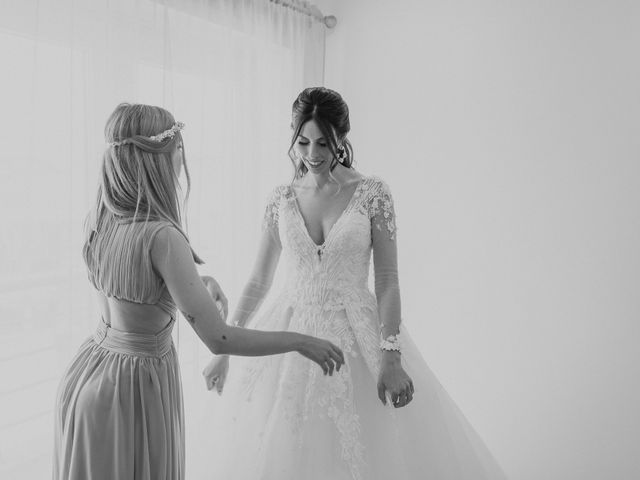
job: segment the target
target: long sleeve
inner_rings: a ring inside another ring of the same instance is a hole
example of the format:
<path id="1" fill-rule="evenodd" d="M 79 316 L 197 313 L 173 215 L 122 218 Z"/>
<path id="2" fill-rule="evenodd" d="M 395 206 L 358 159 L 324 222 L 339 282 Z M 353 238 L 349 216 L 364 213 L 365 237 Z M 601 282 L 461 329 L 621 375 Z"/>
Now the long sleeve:
<path id="1" fill-rule="evenodd" d="M 375 283 L 375 289 L 381 326 L 381 331 L 384 338 L 399 333 L 399 328 L 401 321 L 401 307 L 397 263 L 396 222 L 393 201 L 389 188 L 384 182 L 378 181 L 369 200 L 369 215 L 371 222 L 371 227 Z"/>
<path id="2" fill-rule="evenodd" d="M 274 275 L 278 264 L 282 247 L 280 241 L 278 229 L 278 217 L 281 189 L 277 188 L 273 191 L 265 209 L 262 230 L 262 236 L 256 260 L 250 277 L 244 288 L 237 307 L 230 323 L 243 328 L 249 322 L 262 303 L 272 284 Z"/>

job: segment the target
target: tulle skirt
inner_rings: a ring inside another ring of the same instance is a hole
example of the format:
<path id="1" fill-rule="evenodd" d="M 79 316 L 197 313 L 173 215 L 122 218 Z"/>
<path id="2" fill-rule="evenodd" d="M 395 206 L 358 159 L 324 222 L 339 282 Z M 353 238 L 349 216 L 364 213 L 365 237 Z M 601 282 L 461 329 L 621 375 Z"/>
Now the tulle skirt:
<path id="1" fill-rule="evenodd" d="M 414 382 L 415 392 L 413 401 L 406 407 L 394 409 L 389 401 L 386 407 L 378 400 L 377 385 L 380 358 L 377 307 L 372 294 L 369 301 L 346 307 L 291 305 L 282 296 L 251 326 L 258 329 L 298 331 L 325 338 L 339 345 L 345 353 L 346 363 L 339 373 L 325 377 L 320 367 L 295 353 L 263 358 L 231 358 L 227 380 L 221 397 L 209 391 L 200 416 L 200 447 L 190 457 L 188 470 L 194 479 L 263 480 L 412 480 L 495 480 L 506 478 L 489 451 L 427 366 L 405 328 L 401 329 L 403 366 Z"/>
<path id="2" fill-rule="evenodd" d="M 172 322 L 158 334 L 141 334 L 118 331 L 101 322 L 95 334 L 84 342 L 65 373 L 59 386 L 55 408 L 53 478 L 63 480 L 180 480 L 184 478 L 184 420 L 180 374 L 176 351 L 171 336 Z"/>

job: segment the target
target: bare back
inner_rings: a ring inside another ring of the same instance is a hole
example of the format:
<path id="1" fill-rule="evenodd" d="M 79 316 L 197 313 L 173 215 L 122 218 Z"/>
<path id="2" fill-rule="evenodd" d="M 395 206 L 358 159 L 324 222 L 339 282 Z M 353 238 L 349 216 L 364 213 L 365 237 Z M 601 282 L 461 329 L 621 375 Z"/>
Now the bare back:
<path id="1" fill-rule="evenodd" d="M 139 304 L 123 300 L 112 298 L 107 298 L 103 293 L 98 292 L 101 315 L 104 321 L 114 329 L 128 332 L 156 334 L 165 328 L 173 317 L 155 305 Z"/>

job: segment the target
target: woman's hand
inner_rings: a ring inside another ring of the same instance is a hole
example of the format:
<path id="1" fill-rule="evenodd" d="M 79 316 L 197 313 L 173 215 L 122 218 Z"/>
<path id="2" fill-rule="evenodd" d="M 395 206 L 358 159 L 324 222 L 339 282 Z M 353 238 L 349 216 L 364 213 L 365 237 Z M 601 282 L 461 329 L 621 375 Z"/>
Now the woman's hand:
<path id="1" fill-rule="evenodd" d="M 413 383 L 411 379 L 402 367 L 400 359 L 400 353 L 396 352 L 383 351 L 383 357 L 381 365 L 381 369 L 378 381 L 378 397 L 385 406 L 387 403 L 386 393 L 388 393 L 395 408 L 403 407 L 412 401 L 414 390 Z"/>
<path id="2" fill-rule="evenodd" d="M 207 290 L 216 303 L 224 320 L 227 318 L 228 310 L 228 301 L 222 289 L 218 283 L 213 277 L 209 276 L 200 276 Z"/>
<path id="3" fill-rule="evenodd" d="M 207 389 L 211 390 L 215 387 L 219 395 L 221 395 L 227 375 L 229 366 L 229 355 L 221 355 L 213 358 L 205 368 L 202 373 L 204 378 Z"/>
<path id="4" fill-rule="evenodd" d="M 301 345 L 296 350 L 302 355 L 320 365 L 325 375 L 327 374 L 332 375 L 334 370 L 339 371 L 341 367 L 345 362 L 343 353 L 341 349 L 330 342 L 329 341 L 306 335 L 302 335 Z"/>

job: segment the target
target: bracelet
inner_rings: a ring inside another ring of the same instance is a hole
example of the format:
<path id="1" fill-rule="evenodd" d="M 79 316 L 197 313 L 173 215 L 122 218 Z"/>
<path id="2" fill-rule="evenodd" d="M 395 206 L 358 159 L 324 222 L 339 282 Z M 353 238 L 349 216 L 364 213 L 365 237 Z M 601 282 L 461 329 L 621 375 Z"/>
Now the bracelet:
<path id="1" fill-rule="evenodd" d="M 400 353 L 401 351 L 400 341 L 397 335 L 389 335 L 386 339 L 382 339 L 380 343 L 380 349 L 384 351 L 396 351 Z"/>

